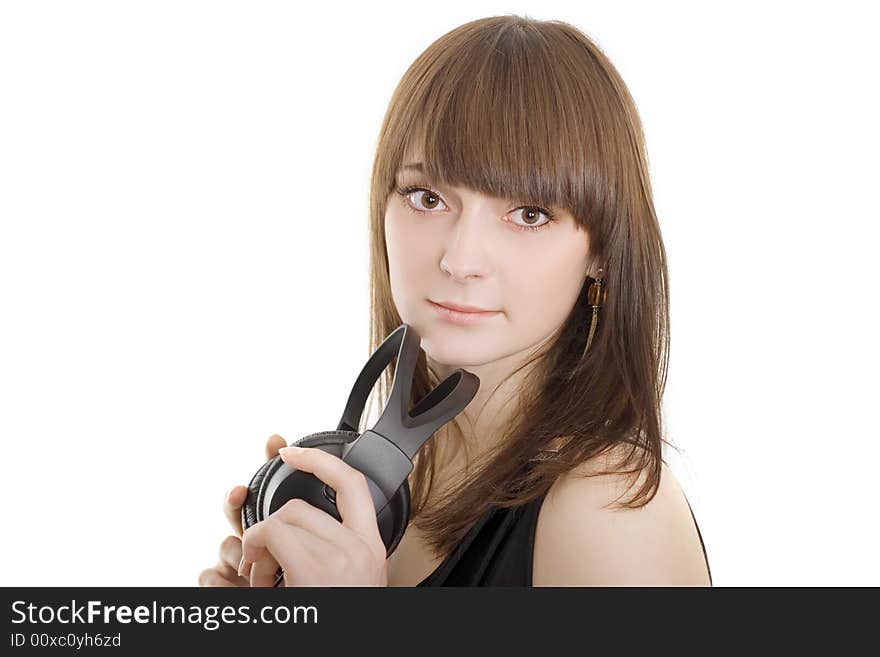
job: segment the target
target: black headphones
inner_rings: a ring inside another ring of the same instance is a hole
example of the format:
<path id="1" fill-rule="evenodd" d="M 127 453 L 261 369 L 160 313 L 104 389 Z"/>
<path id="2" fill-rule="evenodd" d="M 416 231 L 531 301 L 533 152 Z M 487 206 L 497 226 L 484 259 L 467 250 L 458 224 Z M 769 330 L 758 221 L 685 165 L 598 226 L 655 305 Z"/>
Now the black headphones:
<path id="1" fill-rule="evenodd" d="M 436 431 L 463 410 L 474 397 L 479 387 L 479 377 L 459 368 L 427 394 L 409 411 L 412 382 L 422 340 L 412 327 L 404 323 L 392 332 L 367 360 L 351 391 L 344 412 L 336 430 L 319 432 L 303 437 L 294 444 L 301 447 L 316 447 L 333 454 L 366 476 L 376 511 L 379 530 L 389 557 L 396 548 L 408 525 L 410 510 L 410 493 L 408 477 L 413 468 L 412 458 Z M 264 464 L 251 479 L 241 513 L 243 530 L 259 522 L 294 498 L 301 498 L 342 521 L 335 503 L 335 491 L 311 473 L 297 470 L 276 456 Z M 396 352 L 397 358 L 391 392 L 381 415 L 373 428 L 359 434 L 357 429 L 369 394 Z M 274 587 L 281 582 L 284 572 L 279 568 Z"/>

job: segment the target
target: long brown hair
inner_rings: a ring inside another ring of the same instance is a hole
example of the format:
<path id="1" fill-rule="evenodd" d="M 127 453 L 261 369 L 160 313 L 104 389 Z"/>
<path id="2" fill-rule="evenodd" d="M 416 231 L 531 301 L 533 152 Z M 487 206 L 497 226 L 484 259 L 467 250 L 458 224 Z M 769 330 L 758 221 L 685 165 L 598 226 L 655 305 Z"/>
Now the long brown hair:
<path id="1" fill-rule="evenodd" d="M 588 37 L 569 23 L 506 15 L 478 19 L 460 26 L 438 38 L 409 66 L 392 95 L 378 138 L 370 189 L 370 354 L 402 322 L 392 298 L 384 228 L 385 211 L 403 157 L 414 151 L 421 153 L 429 180 L 468 187 L 484 194 L 567 208 L 590 238 L 591 258 L 602 265 L 607 294 L 590 348 L 582 358 L 591 312 L 585 295 L 593 279 L 588 275 L 578 300 L 546 349 L 522 366 L 532 364 L 498 446 L 480 457 L 474 470 L 438 502 L 428 506 L 436 473 L 442 468 L 437 445 L 464 437 L 458 417 L 440 429 L 418 454 L 409 480 L 412 496 L 412 519 L 438 554 L 447 554 L 489 507 L 515 507 L 546 493 L 558 476 L 601 455 L 621 455 L 608 469 L 599 469 L 586 476 L 615 472 L 644 482 L 625 506 L 636 508 L 652 500 L 659 485 L 662 459 L 661 398 L 665 387 L 669 340 L 667 260 L 652 199 L 642 127 L 633 101 L 621 77 L 605 55 Z M 413 406 L 439 382 L 421 351 L 412 390 Z M 393 362 L 377 385 L 381 406 L 385 404 L 394 372 Z"/>

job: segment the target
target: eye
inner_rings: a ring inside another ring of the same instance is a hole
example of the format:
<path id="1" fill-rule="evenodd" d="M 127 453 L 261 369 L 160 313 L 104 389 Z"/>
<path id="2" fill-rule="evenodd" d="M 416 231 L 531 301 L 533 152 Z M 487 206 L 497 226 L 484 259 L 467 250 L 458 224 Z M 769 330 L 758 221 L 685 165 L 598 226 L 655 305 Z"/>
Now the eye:
<path id="1" fill-rule="evenodd" d="M 513 213 L 520 213 L 525 223 L 521 224 L 514 223 L 515 227 L 522 230 L 540 230 L 549 224 L 553 219 L 552 213 L 538 206 L 522 206 L 514 210 Z M 542 223 L 537 223 L 541 214 L 545 215 L 547 219 Z"/>
<path id="2" fill-rule="evenodd" d="M 412 185 L 400 188 L 395 190 L 403 199 L 408 210 L 418 214 L 429 214 L 436 208 L 438 203 L 445 203 L 437 192 L 425 187 Z M 535 231 L 543 229 L 555 219 L 553 213 L 539 206 L 526 205 L 516 208 L 508 214 L 522 212 L 523 224 L 508 220 L 517 230 L 528 231 Z M 422 200 L 428 204 L 428 210 L 420 210 L 408 199 L 416 193 L 422 193 Z M 540 214 L 544 214 L 547 219 L 542 223 L 537 223 Z"/>
<path id="3" fill-rule="evenodd" d="M 403 198 L 408 209 L 418 213 L 427 213 L 436 208 L 437 204 L 442 202 L 439 194 L 429 189 L 415 186 L 404 187 L 396 190 Z M 415 206 L 409 199 L 417 193 L 422 193 L 422 200 L 427 203 L 427 210 L 422 210 Z"/>

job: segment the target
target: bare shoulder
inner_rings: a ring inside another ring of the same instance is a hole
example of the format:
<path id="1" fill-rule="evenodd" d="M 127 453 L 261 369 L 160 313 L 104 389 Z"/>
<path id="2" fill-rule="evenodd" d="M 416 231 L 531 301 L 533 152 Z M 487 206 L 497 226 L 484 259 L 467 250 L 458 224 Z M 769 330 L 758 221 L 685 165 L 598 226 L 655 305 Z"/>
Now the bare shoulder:
<path id="1" fill-rule="evenodd" d="M 649 503 L 637 509 L 616 507 L 617 500 L 628 500 L 646 479 L 644 472 L 634 484 L 631 475 L 603 474 L 588 476 L 604 463 L 583 464 L 557 480 L 547 493 L 539 514 L 535 535 L 533 574 L 533 586 L 708 586 L 710 582 L 700 539 L 685 496 L 673 473 L 663 463 L 658 490 Z"/>

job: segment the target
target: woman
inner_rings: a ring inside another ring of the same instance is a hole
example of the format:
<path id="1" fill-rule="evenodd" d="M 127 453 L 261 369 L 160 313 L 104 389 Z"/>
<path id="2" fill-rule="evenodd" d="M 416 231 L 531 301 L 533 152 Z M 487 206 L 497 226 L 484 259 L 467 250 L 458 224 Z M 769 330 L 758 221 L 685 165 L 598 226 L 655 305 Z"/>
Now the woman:
<path id="1" fill-rule="evenodd" d="M 270 585 L 279 563 L 285 570 L 285 585 L 712 585 L 708 562 L 689 503 L 662 458 L 661 404 L 668 354 L 668 277 L 665 252 L 653 204 L 642 131 L 635 105 L 615 68 L 593 42 L 568 23 L 498 15 L 467 23 L 438 38 L 407 70 L 394 93 L 381 128 L 372 176 L 370 208 L 371 352 L 403 321 L 416 328 L 423 342 L 412 394 L 414 404 L 458 366 L 476 374 L 482 382 L 477 396 L 418 453 L 411 476 L 412 514 L 409 529 L 387 561 L 364 478 L 339 459 L 316 449 L 282 451 L 285 462 L 315 474 L 336 489 L 342 522 L 296 499 L 241 536 L 239 509 L 246 492 L 242 485 L 231 489 L 224 506 L 236 532 L 222 543 L 220 563 L 199 575 L 200 585 Z M 394 371 L 389 367 L 377 388 L 385 400 Z M 285 444 L 275 435 L 267 443 L 267 458 Z M 455 304 L 480 312 L 455 312 Z"/>

